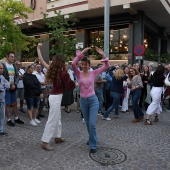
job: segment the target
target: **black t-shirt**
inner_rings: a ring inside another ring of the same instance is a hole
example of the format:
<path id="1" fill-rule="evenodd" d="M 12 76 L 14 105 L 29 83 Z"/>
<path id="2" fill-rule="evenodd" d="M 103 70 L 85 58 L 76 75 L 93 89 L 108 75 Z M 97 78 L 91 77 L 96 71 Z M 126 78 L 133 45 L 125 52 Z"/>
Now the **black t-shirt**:
<path id="1" fill-rule="evenodd" d="M 164 85 L 165 76 L 163 75 L 158 74 L 155 72 L 152 77 L 152 82 L 154 87 L 163 87 Z"/>
<path id="2" fill-rule="evenodd" d="M 148 83 L 143 82 L 146 81 L 148 82 L 148 79 L 149 75 L 147 74 L 146 76 L 145 73 L 142 77 L 142 80 L 144 88 L 146 88 Z"/>

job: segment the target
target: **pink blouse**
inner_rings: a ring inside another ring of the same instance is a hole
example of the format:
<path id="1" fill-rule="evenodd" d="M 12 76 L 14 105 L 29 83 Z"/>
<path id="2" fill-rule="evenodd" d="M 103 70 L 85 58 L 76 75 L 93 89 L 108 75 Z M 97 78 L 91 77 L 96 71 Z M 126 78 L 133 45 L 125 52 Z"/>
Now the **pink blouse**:
<path id="1" fill-rule="evenodd" d="M 87 79 L 84 78 L 82 71 L 79 71 L 76 66 L 76 64 L 80 59 L 84 58 L 84 55 L 80 52 L 82 51 L 76 51 L 76 58 L 74 59 L 72 63 L 72 67 L 77 77 L 80 89 L 80 96 L 84 98 L 90 97 L 91 96 L 95 94 L 94 87 L 94 81 L 97 75 L 104 71 L 105 70 L 109 67 L 108 59 L 106 58 L 107 59 L 103 59 L 100 61 L 105 63 L 105 65 L 98 69 L 91 71 L 89 71 L 89 75 Z"/>

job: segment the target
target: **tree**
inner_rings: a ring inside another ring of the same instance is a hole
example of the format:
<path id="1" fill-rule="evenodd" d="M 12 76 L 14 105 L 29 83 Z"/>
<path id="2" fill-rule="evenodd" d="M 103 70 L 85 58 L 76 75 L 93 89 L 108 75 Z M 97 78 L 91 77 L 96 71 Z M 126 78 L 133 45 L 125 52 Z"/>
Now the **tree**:
<path id="1" fill-rule="evenodd" d="M 144 55 L 144 59 L 147 60 L 154 61 L 158 61 L 158 57 L 159 57 L 157 53 L 153 50 L 148 48 L 148 50 L 147 48 Z"/>
<path id="2" fill-rule="evenodd" d="M 22 50 L 22 57 L 23 55 L 22 60 L 24 62 L 34 61 L 37 57 L 37 47 L 36 49 L 38 42 L 39 44 L 39 40 L 34 37 L 35 36 L 31 36 L 27 38 L 27 42 L 30 44 L 27 45 L 28 49 L 29 50 Z"/>
<path id="3" fill-rule="evenodd" d="M 44 17 L 44 19 L 50 31 L 49 30 L 50 38 L 49 37 L 48 41 L 52 42 L 52 47 L 50 51 L 51 55 L 60 54 L 64 56 L 66 60 L 67 62 L 71 56 L 75 56 L 76 44 L 76 38 L 68 33 L 73 29 L 73 25 L 74 26 L 76 21 L 75 14 L 69 14 L 68 17 L 63 17 L 65 16 L 61 15 L 61 11 L 58 11 L 54 10 L 55 15 L 56 16 L 52 18 L 48 18 L 48 14 L 43 13 Z"/>
<path id="4" fill-rule="evenodd" d="M 21 50 L 28 50 L 28 46 L 29 42 L 27 42 L 27 36 L 22 33 L 18 25 L 17 26 L 14 19 L 17 15 L 17 18 L 24 19 L 28 18 L 27 17 L 27 13 L 33 12 L 32 11 L 32 10 L 24 5 L 21 1 L 7 0 L 1 0 L 0 3 L 0 58 L 1 58 L 5 57 L 6 53 L 10 51 L 17 52 L 21 52 Z"/>
<path id="5" fill-rule="evenodd" d="M 148 48 L 145 52 L 144 57 L 145 60 L 155 61 L 158 62 L 159 58 L 159 57 L 158 53 L 153 50 Z M 160 56 L 160 61 L 161 63 L 165 63 L 166 64 L 170 62 L 170 54 L 166 53 L 162 54 Z"/>

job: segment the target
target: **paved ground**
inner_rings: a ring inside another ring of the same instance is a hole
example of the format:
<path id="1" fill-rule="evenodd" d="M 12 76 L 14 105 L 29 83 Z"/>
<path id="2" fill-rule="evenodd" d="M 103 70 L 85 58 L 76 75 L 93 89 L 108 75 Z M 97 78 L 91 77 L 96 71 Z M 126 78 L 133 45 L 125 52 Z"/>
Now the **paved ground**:
<path id="1" fill-rule="evenodd" d="M 63 135 L 66 139 L 66 142 L 56 145 L 52 139 L 51 144 L 56 150 L 49 152 L 40 148 L 41 139 L 48 113 L 46 109 L 45 109 L 46 118 L 41 119 L 42 123 L 37 127 L 33 127 L 28 124 L 28 119 L 26 115 L 20 113 L 20 117 L 25 121 L 25 125 L 21 126 L 10 127 L 5 125 L 5 129 L 10 135 L 6 137 L 0 137 L 0 170 L 170 170 L 170 113 L 164 111 L 160 117 L 160 121 L 151 126 L 146 126 L 141 122 L 134 124 L 130 122 L 133 117 L 132 111 L 126 114 L 121 113 L 119 118 L 108 121 L 103 120 L 99 116 L 97 122 L 97 129 L 99 140 L 99 147 L 105 147 L 118 149 L 126 154 L 127 158 L 123 163 L 113 165 L 103 166 L 97 162 L 93 161 L 89 156 L 89 150 L 86 144 L 87 138 L 88 138 L 85 124 L 82 124 L 80 120 L 80 114 L 73 111 L 70 113 L 66 113 L 62 110 Z M 109 117 L 113 118 L 113 114 Z"/>

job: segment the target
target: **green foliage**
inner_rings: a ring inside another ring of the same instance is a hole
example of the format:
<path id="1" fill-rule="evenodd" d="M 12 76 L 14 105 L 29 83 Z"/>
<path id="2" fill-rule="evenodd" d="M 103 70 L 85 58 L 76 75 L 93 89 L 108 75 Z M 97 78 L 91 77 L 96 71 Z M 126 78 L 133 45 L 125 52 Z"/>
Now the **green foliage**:
<path id="1" fill-rule="evenodd" d="M 28 50 L 24 51 L 24 49 L 22 52 L 23 56 L 22 61 L 27 62 L 36 60 L 37 56 L 37 48 L 36 50 L 37 45 L 39 42 L 40 41 L 33 36 L 29 37 L 28 36 L 27 42 L 30 44 L 26 47 L 28 47 Z"/>
<path id="2" fill-rule="evenodd" d="M 33 11 L 29 8 L 25 7 L 25 6 L 21 1 L 7 0 L 1 0 L 0 3 L 0 58 L 1 58 L 5 57 L 6 53 L 10 51 L 19 52 L 21 52 L 21 50 L 28 50 L 27 44 L 28 46 L 27 37 L 27 36 L 22 33 L 19 27 L 19 26 L 16 25 L 14 19 L 16 17 L 21 18 L 19 19 L 27 18 L 27 14 L 25 13 L 29 13 Z"/>
<path id="3" fill-rule="evenodd" d="M 170 54 L 166 53 L 161 55 L 161 61 L 160 59 L 161 63 L 164 63 L 169 64 L 170 62 Z"/>
<path id="4" fill-rule="evenodd" d="M 147 48 L 149 49 L 146 49 L 144 56 L 144 60 L 157 61 L 158 61 L 158 55 L 154 50 Z"/>
<path id="5" fill-rule="evenodd" d="M 52 56 L 56 54 L 60 54 L 64 56 L 66 61 L 68 61 L 71 56 L 75 56 L 76 45 L 76 41 L 75 37 L 70 35 L 69 32 L 70 31 L 71 31 L 73 26 L 74 26 L 76 21 L 75 14 L 69 14 L 69 17 L 65 18 L 61 15 L 61 11 L 56 11 L 55 9 L 54 14 L 55 12 L 55 17 L 51 18 L 48 18 L 48 15 L 44 13 L 43 12 L 44 17 L 44 21 L 45 19 L 47 25 L 50 30 L 49 32 L 50 36 L 49 41 L 53 43 L 52 48 L 50 52 Z"/>
<path id="6" fill-rule="evenodd" d="M 148 48 L 145 52 L 144 56 L 144 60 L 147 60 L 154 61 L 158 62 L 159 57 L 158 53 L 153 50 Z M 161 54 L 160 57 L 160 61 L 161 63 L 165 63 L 166 64 L 170 62 L 170 54 L 166 53 L 165 54 Z"/>

